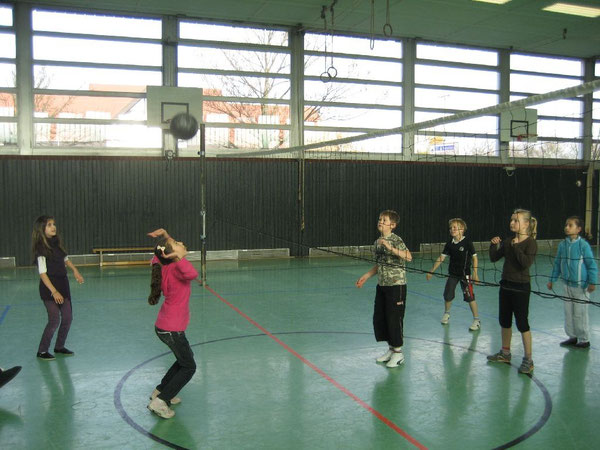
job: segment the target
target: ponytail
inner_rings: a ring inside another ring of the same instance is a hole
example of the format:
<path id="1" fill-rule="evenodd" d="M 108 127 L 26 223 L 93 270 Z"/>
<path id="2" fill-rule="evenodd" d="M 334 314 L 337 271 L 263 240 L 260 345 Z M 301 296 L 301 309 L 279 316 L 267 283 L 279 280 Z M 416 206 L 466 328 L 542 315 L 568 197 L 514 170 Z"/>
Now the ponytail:
<path id="1" fill-rule="evenodd" d="M 528 234 L 534 239 L 536 239 L 537 235 L 537 219 L 531 215 L 529 223 L 531 223 L 530 224 L 528 228 Z"/>
<path id="2" fill-rule="evenodd" d="M 162 290 L 161 291 L 162 277 L 162 266 L 172 263 L 172 259 L 165 258 L 161 255 L 172 253 L 172 248 L 169 239 L 163 238 L 159 240 L 154 249 L 154 253 L 160 262 L 152 265 L 151 284 L 151 291 L 147 301 L 151 305 L 156 305 L 160 298 Z"/>
<path id="3" fill-rule="evenodd" d="M 162 268 L 160 264 L 157 263 L 152 265 L 151 281 L 150 286 L 150 294 L 148 298 L 148 303 L 151 305 L 156 305 L 159 300 L 161 295 L 162 273 Z"/>

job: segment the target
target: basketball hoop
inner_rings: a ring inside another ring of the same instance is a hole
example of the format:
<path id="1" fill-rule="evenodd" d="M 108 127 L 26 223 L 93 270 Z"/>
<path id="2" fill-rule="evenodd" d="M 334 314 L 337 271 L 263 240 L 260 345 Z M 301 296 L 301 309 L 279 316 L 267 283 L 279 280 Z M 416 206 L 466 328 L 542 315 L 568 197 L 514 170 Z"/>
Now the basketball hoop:
<path id="1" fill-rule="evenodd" d="M 524 141 L 526 142 L 537 141 L 537 134 L 520 134 L 516 136 L 516 140 L 519 142 L 523 142 Z"/>

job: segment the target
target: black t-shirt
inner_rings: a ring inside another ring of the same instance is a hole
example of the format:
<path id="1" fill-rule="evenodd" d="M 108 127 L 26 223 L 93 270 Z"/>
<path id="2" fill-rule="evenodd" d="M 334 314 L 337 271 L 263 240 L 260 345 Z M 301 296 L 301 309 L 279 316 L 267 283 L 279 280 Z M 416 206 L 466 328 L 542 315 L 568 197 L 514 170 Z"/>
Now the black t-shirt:
<path id="1" fill-rule="evenodd" d="M 448 271 L 450 275 L 461 276 L 470 276 L 471 272 L 472 257 L 476 254 L 474 246 L 471 240 L 465 237 L 457 243 L 451 238 L 445 245 L 442 254 L 450 258 Z"/>

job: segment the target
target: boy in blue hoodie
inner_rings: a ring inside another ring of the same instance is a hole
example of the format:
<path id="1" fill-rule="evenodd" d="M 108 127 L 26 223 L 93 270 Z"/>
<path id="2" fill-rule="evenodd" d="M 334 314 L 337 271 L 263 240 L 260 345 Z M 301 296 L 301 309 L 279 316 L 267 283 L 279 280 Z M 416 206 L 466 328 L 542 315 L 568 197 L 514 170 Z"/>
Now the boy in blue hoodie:
<path id="1" fill-rule="evenodd" d="M 598 269 L 590 244 L 579 235 L 583 229 L 583 222 L 578 216 L 572 216 L 567 218 L 564 230 L 567 237 L 559 245 L 552 272 L 550 281 L 546 286 L 551 290 L 555 281 L 560 278 L 565 285 L 566 295 L 569 299 L 564 300 L 565 322 L 565 332 L 570 338 L 560 343 L 561 346 L 574 346 L 580 348 L 590 348 L 589 338 L 590 334 L 589 329 L 588 306 L 590 293 L 594 291 L 598 273 Z"/>

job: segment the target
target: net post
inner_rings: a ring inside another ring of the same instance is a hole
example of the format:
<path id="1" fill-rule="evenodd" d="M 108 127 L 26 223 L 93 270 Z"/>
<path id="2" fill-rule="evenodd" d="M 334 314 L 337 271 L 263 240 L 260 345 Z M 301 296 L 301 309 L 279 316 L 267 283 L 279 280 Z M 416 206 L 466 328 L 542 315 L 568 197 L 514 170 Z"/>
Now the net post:
<path id="1" fill-rule="evenodd" d="M 201 241 L 201 271 L 200 282 L 204 287 L 206 284 L 207 273 L 206 266 L 206 219 L 206 179 L 205 175 L 206 157 L 205 134 L 205 124 L 202 122 L 199 126 L 200 138 L 200 149 L 199 153 L 200 159 L 200 176 L 201 198 L 201 224 L 202 228 Z"/>

